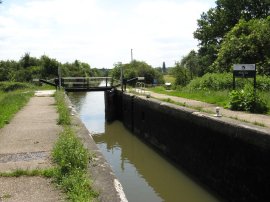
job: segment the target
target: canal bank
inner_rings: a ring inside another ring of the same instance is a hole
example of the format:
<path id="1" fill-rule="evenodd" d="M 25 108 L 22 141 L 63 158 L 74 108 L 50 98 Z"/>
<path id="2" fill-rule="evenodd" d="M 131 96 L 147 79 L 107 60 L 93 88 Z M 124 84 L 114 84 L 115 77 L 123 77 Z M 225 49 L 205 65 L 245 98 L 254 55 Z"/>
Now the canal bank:
<path id="1" fill-rule="evenodd" d="M 270 144 L 269 129 L 251 125 L 227 118 L 220 118 L 171 104 L 143 97 L 136 96 L 117 91 L 113 94 L 107 93 L 105 99 L 107 120 L 112 120 L 117 119 L 121 120 L 128 129 L 133 132 L 142 139 L 148 142 L 182 167 L 194 177 L 202 183 L 209 187 L 225 199 L 229 201 L 269 201 L 270 197 L 270 193 L 268 192 L 270 175 L 269 173 L 270 165 L 269 161 L 270 153 Z"/>

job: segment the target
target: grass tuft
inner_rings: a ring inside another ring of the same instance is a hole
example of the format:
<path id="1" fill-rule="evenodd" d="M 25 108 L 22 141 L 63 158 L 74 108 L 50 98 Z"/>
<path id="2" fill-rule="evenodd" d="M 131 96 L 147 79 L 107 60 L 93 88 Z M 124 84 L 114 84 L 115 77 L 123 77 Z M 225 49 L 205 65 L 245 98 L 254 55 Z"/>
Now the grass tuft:
<path id="1" fill-rule="evenodd" d="M 59 112 L 58 124 L 63 125 L 70 125 L 71 121 L 68 108 L 67 107 L 65 101 L 65 95 L 63 91 L 57 91 L 55 94 L 55 99 L 56 99 L 58 114 Z"/>
<path id="2" fill-rule="evenodd" d="M 52 169 L 48 169 L 42 170 L 43 169 L 28 170 L 18 169 L 12 172 L 6 172 L 0 173 L 0 177 L 12 177 L 29 176 L 42 176 L 46 177 L 50 178 L 48 177 L 53 177 L 55 174 L 55 168 L 50 168 Z"/>

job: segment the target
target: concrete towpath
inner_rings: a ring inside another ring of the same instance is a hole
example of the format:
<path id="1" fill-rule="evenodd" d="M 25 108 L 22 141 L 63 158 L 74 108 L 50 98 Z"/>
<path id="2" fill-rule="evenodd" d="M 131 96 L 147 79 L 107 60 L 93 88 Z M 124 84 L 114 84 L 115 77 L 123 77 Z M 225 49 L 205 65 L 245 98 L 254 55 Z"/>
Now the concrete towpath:
<path id="1" fill-rule="evenodd" d="M 54 144 L 62 128 L 56 124 L 58 116 L 53 95 L 54 91 L 38 91 L 30 100 L 26 106 L 16 114 L 10 123 L 0 130 L 0 172 L 11 172 L 20 169 L 27 170 L 48 168 L 52 166 L 50 155 Z M 10 201 L 31 202 L 42 201 L 47 202 L 64 201 L 64 196 L 50 181 L 50 179 L 39 177 L 0 177 L 0 201 Z"/>
<path id="2" fill-rule="evenodd" d="M 146 92 L 137 89 L 136 91 L 145 94 L 150 94 L 151 97 L 154 98 L 161 100 L 165 100 L 169 98 L 171 100 L 175 102 L 190 108 L 192 108 L 196 110 L 201 111 L 212 114 L 216 114 L 216 109 L 217 105 L 207 103 L 199 101 L 184 98 L 162 94 L 151 92 L 153 91 L 144 91 Z M 220 107 L 220 114 L 224 117 L 235 119 L 240 121 L 247 122 L 253 124 L 264 126 L 268 128 L 270 128 L 270 116 L 266 115 L 258 114 L 253 114 L 245 112 L 238 111 L 234 111 Z"/>

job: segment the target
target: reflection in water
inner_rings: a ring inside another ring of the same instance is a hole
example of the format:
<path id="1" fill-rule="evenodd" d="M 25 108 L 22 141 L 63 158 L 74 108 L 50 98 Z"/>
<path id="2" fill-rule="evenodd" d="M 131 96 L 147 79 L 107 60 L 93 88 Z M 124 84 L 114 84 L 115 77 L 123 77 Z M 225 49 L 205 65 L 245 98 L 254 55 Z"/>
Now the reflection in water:
<path id="1" fill-rule="evenodd" d="M 91 134 L 98 133 L 104 133 L 105 131 L 105 112 L 104 97 L 104 93 L 102 92 L 93 92 L 89 93 L 85 92 L 75 92 L 77 93 L 70 92 L 68 95 L 77 112 L 79 113 L 81 119 L 87 127 Z"/>
<path id="2" fill-rule="evenodd" d="M 105 123 L 104 106 L 104 98 L 103 93 L 92 93 L 78 93 L 68 94 L 71 100 L 75 106 L 87 128 L 91 131 L 95 131 L 100 134 L 93 135 L 93 137 L 106 159 L 110 164 L 117 177 L 122 184 L 127 197 L 130 202 L 157 202 L 161 201 L 178 202 L 204 202 L 218 201 L 212 196 L 206 192 L 182 173 L 180 170 L 175 167 L 133 135 L 125 129 L 121 123 L 117 121 L 111 124 Z"/>

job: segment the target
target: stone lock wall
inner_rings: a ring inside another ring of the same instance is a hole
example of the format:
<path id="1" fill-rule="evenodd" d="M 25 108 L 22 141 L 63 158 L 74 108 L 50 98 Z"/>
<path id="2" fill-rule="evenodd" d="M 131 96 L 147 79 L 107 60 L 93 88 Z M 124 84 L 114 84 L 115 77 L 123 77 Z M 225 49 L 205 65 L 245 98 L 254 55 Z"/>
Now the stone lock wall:
<path id="1" fill-rule="evenodd" d="M 270 192 L 268 191 L 270 187 L 270 136 L 269 130 L 245 124 L 224 118 L 217 118 L 210 115 L 199 113 L 189 109 L 171 104 L 151 99 L 115 91 L 109 95 L 113 97 L 112 103 L 107 103 L 106 108 L 106 113 L 110 112 L 114 113 L 113 117 L 122 121 L 125 126 L 135 134 L 155 147 L 183 168 L 195 178 L 215 192 L 225 201 L 270 201 Z M 108 110 L 113 107 L 115 110 Z M 106 97 L 108 97 L 108 91 Z"/>

